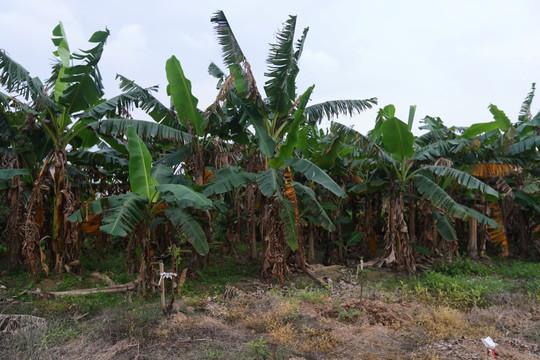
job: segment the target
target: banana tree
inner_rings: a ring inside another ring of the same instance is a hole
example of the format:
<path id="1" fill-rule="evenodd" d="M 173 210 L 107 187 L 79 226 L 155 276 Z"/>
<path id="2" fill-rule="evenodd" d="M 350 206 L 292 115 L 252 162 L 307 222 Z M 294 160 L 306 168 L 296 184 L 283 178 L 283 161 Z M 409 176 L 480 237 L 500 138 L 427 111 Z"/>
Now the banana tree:
<path id="1" fill-rule="evenodd" d="M 335 212 L 338 229 L 337 233 L 338 241 L 333 241 L 339 245 L 336 258 L 335 251 L 331 253 L 335 260 L 342 261 L 346 250 L 353 244 L 362 242 L 365 246 L 360 247 L 361 256 L 370 256 L 375 255 L 377 248 L 377 235 L 380 231 L 375 230 L 377 192 L 388 186 L 388 182 L 379 176 L 375 170 L 379 168 L 379 162 L 367 148 L 360 150 L 358 144 L 354 144 L 358 139 L 351 133 L 347 134 L 340 130 L 337 123 L 332 123 L 329 132 L 317 140 L 317 145 L 307 147 L 308 151 L 304 148 L 303 153 L 309 152 L 312 160 L 326 170 L 346 190 L 348 197 L 344 199 L 339 199 Z M 347 211 L 342 211 L 343 207 Z"/>
<path id="2" fill-rule="evenodd" d="M 399 268 L 404 268 L 411 272 L 415 271 L 416 265 L 409 232 L 409 227 L 414 219 L 407 221 L 406 212 L 406 199 L 410 210 L 418 198 L 428 201 L 431 205 L 433 216 L 438 219 L 437 226 L 440 233 L 448 240 L 455 240 L 454 236 L 448 230 L 453 227 L 449 217 L 453 217 L 466 220 L 472 217 L 483 223 L 498 227 L 494 221 L 472 209 L 455 201 L 444 189 L 442 184 L 447 181 L 460 185 L 468 190 L 477 192 L 493 201 L 500 196 L 497 192 L 479 180 L 464 172 L 447 166 L 422 164 L 421 160 L 425 154 L 419 149 L 415 148 L 415 139 L 410 129 L 412 121 L 407 124 L 395 117 L 395 108 L 390 105 L 380 111 L 378 123 L 376 127 L 377 134 L 372 133 L 370 137 L 364 136 L 343 125 L 335 124 L 334 128 L 347 134 L 355 133 L 356 144 L 375 156 L 380 167 L 378 171 L 384 173 L 389 186 L 383 207 L 386 221 L 385 230 L 385 241 L 387 252 L 385 260 L 387 264 L 396 263 Z M 380 143 L 376 142 L 373 138 L 380 138 Z"/>
<path id="3" fill-rule="evenodd" d="M 488 106 L 494 120 L 487 123 L 474 124 L 463 133 L 462 138 L 474 138 L 481 146 L 469 156 L 467 172 L 484 180 L 485 182 L 495 184 L 496 189 L 505 194 L 505 198 L 495 203 L 490 203 L 486 210 L 491 213 L 491 217 L 501 226 L 497 229 L 488 228 L 489 238 L 496 244 L 501 246 L 501 257 L 505 257 L 509 254 L 507 230 L 517 233 L 519 241 L 519 248 L 523 255 L 527 254 L 529 240 L 533 237 L 532 232 L 533 226 L 529 228 L 522 212 L 531 210 L 534 215 L 535 199 L 521 190 L 538 183 L 538 176 L 536 163 L 538 159 L 538 149 L 540 145 L 540 137 L 538 133 L 540 122 L 540 113 L 533 116 L 530 110 L 535 91 L 535 83 L 522 104 L 516 125 L 512 123 L 505 113 L 494 105 Z M 471 239 L 473 243 L 471 247 L 473 257 L 476 239 Z"/>
<path id="4" fill-rule="evenodd" d="M 24 210 L 27 197 L 23 194 L 32 188 L 33 179 L 39 166 L 38 159 L 44 157 L 50 147 L 40 130 L 32 126 L 27 126 L 27 113 L 24 109 L 27 105 L 13 97 L 0 93 L 0 161 L 2 168 L 0 172 L 0 187 L 5 193 L 7 215 L 3 224 L 3 236 L 7 245 L 8 268 L 14 268 L 20 265 L 22 246 L 24 238 L 20 230 L 24 220 Z"/>
<path id="5" fill-rule="evenodd" d="M 95 46 L 91 49 L 71 54 L 62 23 L 54 28 L 52 41 L 56 48 L 54 54 L 58 62 L 53 67 L 52 76 L 47 82 L 51 89 L 50 94 L 39 78 L 32 78 L 27 70 L 13 60 L 4 51 L 0 52 L 0 83 L 10 93 L 15 93 L 31 101 L 23 107 L 33 125 L 40 129 L 43 137 L 48 139 L 52 145 L 50 152 L 37 160 L 41 165 L 41 169 L 37 175 L 27 208 L 26 220 L 23 229 L 25 237 L 24 245 L 26 261 L 36 277 L 40 261 L 43 268 L 48 271 L 40 244 L 42 235 L 40 227 L 36 220 L 42 206 L 44 194 L 48 192 L 47 177 L 52 177 L 52 200 L 53 206 L 51 228 L 51 260 L 57 273 L 62 272 L 66 264 L 75 265 L 80 264 L 79 255 L 79 244 L 76 229 L 69 224 L 66 217 L 75 209 L 76 201 L 72 193 L 68 171 L 67 147 L 77 147 L 73 141 L 76 138 L 85 140 L 77 146 L 91 146 L 95 144 L 95 137 L 79 114 L 101 102 L 104 91 L 98 66 L 108 34 L 108 30 L 95 32 L 89 40 Z M 53 173 L 48 174 L 50 165 Z"/>
<path id="6" fill-rule="evenodd" d="M 297 144 L 299 131 L 307 123 L 318 123 L 322 118 L 340 115 L 351 115 L 371 107 L 376 102 L 375 98 L 363 100 L 337 100 L 309 106 L 307 104 L 313 90 L 313 86 L 299 96 L 296 92 L 296 78 L 299 72 L 299 63 L 308 31 L 307 27 L 295 42 L 296 17 L 290 16 L 276 36 L 277 41 L 271 47 L 267 62 L 269 66 L 264 89 L 265 99 L 258 89 L 248 61 L 243 53 L 223 12 L 218 11 L 211 20 L 214 24 L 218 39 L 223 51 L 223 60 L 228 69 L 228 75 L 213 63 L 210 68 L 211 73 L 219 79 L 220 92 L 216 103 L 209 109 L 216 118 L 224 114 L 236 124 L 235 129 L 241 128 L 248 136 L 243 139 L 254 138 L 259 151 L 251 155 L 261 160 L 257 180 L 258 189 L 267 200 L 261 210 L 261 217 L 268 220 L 260 225 L 266 230 L 262 240 L 265 244 L 265 269 L 280 269 L 272 272 L 281 277 L 285 268 L 283 254 L 287 246 L 298 250 L 297 263 L 301 268 L 305 267 L 305 259 L 299 224 L 299 211 L 296 193 L 297 185 L 293 185 L 291 176 L 294 172 L 315 178 L 331 187 L 336 194 L 343 195 L 343 191 L 333 181 L 326 183 L 329 178 L 320 168 L 306 159 L 296 159 L 294 150 Z M 284 216 L 288 225 L 289 241 L 288 246 L 282 235 L 278 241 L 275 234 L 282 233 L 283 222 L 279 220 L 279 209 L 290 209 Z M 255 232 L 251 232 L 251 244 L 254 249 Z M 267 260 L 271 258 L 279 259 L 280 264 Z M 285 192 L 287 201 L 280 199 Z"/>
<path id="7" fill-rule="evenodd" d="M 199 254 L 204 255 L 208 254 L 208 246 L 204 232 L 199 224 L 192 215 L 192 209 L 207 210 L 212 206 L 212 202 L 202 194 L 185 185 L 160 183 L 151 175 L 152 163 L 151 155 L 142 139 L 138 136 L 134 125 L 127 128 L 129 159 L 129 179 L 131 192 L 99 199 L 90 203 L 87 207 L 83 207 L 70 216 L 69 221 L 83 222 L 90 212 L 95 215 L 104 214 L 100 230 L 113 236 L 124 237 L 139 229 L 136 247 L 141 251 L 138 281 L 139 290 L 144 293 L 148 287 L 152 286 L 153 273 L 150 263 L 153 252 L 152 248 L 153 242 L 150 230 L 151 224 L 159 214 L 163 213 L 174 227 L 178 227 Z"/>

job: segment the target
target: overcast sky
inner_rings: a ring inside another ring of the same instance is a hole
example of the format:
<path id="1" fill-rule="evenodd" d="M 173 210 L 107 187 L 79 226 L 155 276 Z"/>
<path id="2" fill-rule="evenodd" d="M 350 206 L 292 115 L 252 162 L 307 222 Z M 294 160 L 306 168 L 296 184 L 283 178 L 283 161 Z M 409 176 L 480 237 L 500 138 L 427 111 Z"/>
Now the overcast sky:
<path id="1" fill-rule="evenodd" d="M 409 105 L 417 105 L 415 124 L 426 115 L 441 117 L 447 125 L 467 126 L 473 123 L 493 120 L 487 106 L 494 103 L 515 122 L 521 104 L 533 82 L 540 82 L 540 0 L 458 0 L 448 1 L 426 0 L 258 1 L 156 0 L 152 1 L 2 0 L 0 11 L 0 47 L 30 71 L 31 75 L 45 79 L 49 77 L 54 48 L 50 40 L 52 30 L 59 22 L 63 22 L 71 50 L 89 48 L 87 41 L 94 31 L 108 28 L 111 33 L 100 66 L 105 85 L 106 98 L 120 93 L 115 76 L 118 72 L 143 86 L 160 85 L 159 98 L 167 105 L 165 63 L 172 54 L 180 60 L 201 108 L 208 106 L 216 96 L 215 81 L 206 71 L 211 60 L 221 66 L 221 55 L 210 19 L 215 10 L 223 10 L 255 74 L 261 92 L 265 81 L 266 59 L 270 43 L 289 15 L 297 15 L 297 38 L 305 26 L 310 28 L 301 62 L 297 84 L 299 93 L 315 83 L 312 104 L 333 99 L 360 99 L 378 97 L 380 108 L 391 103 L 397 107 L 397 116 L 406 122 Z M 340 121 L 364 133 L 373 128 L 376 109 L 354 118 L 341 117 Z M 533 105 L 533 110 L 539 111 L 538 100 Z"/>

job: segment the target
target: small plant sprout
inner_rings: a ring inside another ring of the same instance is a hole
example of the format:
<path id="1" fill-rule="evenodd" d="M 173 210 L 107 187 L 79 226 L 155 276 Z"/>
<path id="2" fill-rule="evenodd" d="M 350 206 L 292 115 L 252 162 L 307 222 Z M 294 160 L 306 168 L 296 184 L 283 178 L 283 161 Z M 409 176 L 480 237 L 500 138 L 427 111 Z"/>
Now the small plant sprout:
<path id="1" fill-rule="evenodd" d="M 254 340 L 250 343 L 245 343 L 245 345 L 251 349 L 252 353 L 253 356 L 258 360 L 264 360 L 271 356 L 266 340 L 261 335 L 261 338 L 257 340 Z"/>

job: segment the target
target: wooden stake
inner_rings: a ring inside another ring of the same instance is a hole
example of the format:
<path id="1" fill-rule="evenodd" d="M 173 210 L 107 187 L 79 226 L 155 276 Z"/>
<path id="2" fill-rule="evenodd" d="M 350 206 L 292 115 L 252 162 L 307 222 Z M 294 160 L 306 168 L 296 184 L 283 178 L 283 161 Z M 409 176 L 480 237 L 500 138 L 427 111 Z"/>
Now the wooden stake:
<path id="1" fill-rule="evenodd" d="M 162 275 L 164 272 L 164 266 L 163 261 L 160 261 L 159 264 L 159 269 L 161 284 L 161 306 L 164 313 L 166 312 L 165 292 L 165 279 L 161 277 L 161 273 Z"/>

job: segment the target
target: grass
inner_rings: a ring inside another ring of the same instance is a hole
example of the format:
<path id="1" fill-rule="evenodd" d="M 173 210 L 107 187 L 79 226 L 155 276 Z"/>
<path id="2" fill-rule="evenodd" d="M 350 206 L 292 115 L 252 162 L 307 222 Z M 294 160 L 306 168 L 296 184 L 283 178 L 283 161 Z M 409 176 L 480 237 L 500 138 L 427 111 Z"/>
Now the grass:
<path id="1" fill-rule="evenodd" d="M 62 279 L 58 283 L 54 289 L 54 291 L 64 291 L 72 289 L 80 289 L 94 287 L 94 283 L 88 278 L 84 276 L 81 276 L 70 273 L 66 273 L 62 275 Z"/>
<path id="2" fill-rule="evenodd" d="M 416 300 L 423 300 L 430 303 L 436 300 L 439 304 L 457 308 L 468 309 L 475 307 L 489 307 L 502 293 L 522 294 L 530 298 L 540 299 L 540 263 L 535 263 L 519 261 L 500 261 L 489 264 L 475 262 L 469 259 L 460 258 L 450 262 L 435 263 L 432 269 L 424 271 L 423 273 L 398 279 L 392 278 L 383 278 L 378 285 L 378 289 L 385 289 L 402 294 Z"/>
<path id="3" fill-rule="evenodd" d="M 326 288 L 306 288 L 300 289 L 288 289 L 288 295 L 301 301 L 308 301 L 312 303 L 317 303 L 321 304 L 326 302 L 328 299 L 330 294 L 330 290 Z"/>
<path id="4" fill-rule="evenodd" d="M 222 293 L 227 284 L 240 281 L 245 278 L 254 278 L 258 276 L 258 265 L 255 263 L 250 263 L 246 264 L 235 261 L 230 261 L 222 263 L 214 263 L 202 269 L 196 271 L 196 279 L 186 282 L 182 290 L 184 295 L 189 296 L 195 295 L 203 293 L 210 295 L 217 295 Z"/>
<path id="5" fill-rule="evenodd" d="M 96 252 L 91 252 L 82 257 L 82 263 L 84 270 L 90 273 L 95 272 L 102 273 L 110 277 L 115 283 L 120 284 L 128 283 L 134 279 L 134 276 L 127 274 L 126 255 L 124 252 L 109 252 L 105 254 L 100 254 Z"/>

